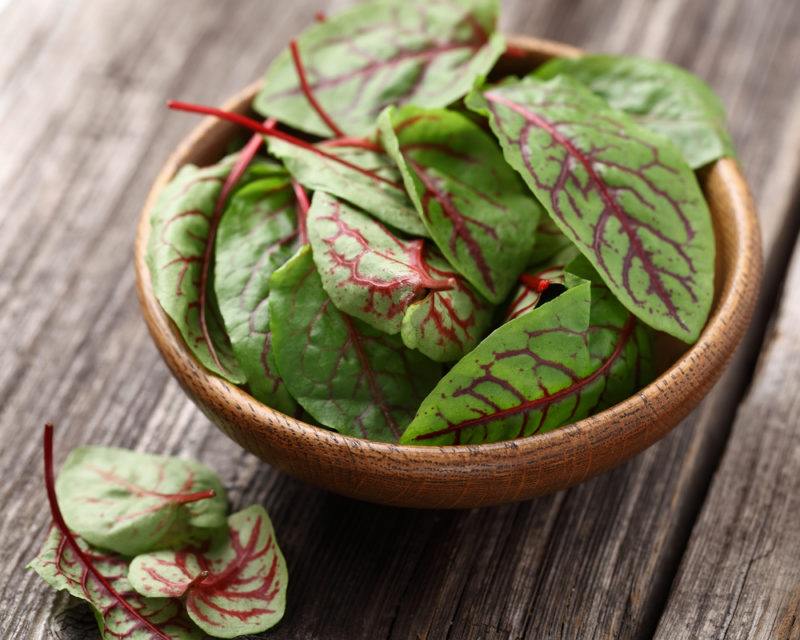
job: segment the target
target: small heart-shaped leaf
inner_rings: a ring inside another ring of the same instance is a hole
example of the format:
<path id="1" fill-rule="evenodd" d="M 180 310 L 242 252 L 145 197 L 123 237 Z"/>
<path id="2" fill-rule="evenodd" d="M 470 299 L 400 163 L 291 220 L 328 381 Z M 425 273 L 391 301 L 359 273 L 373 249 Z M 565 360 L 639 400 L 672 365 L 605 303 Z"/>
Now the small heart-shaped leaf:
<path id="1" fill-rule="evenodd" d="M 430 290 L 424 298 L 409 305 L 404 316 L 401 331 L 403 342 L 410 348 L 417 349 L 430 358 L 438 362 L 448 362 L 457 360 L 471 350 L 485 335 L 491 323 L 494 307 L 458 274 L 452 268 L 442 257 L 431 253 L 427 260 L 428 272 L 437 280 L 453 280 L 454 288 L 445 290 Z"/>
<path id="2" fill-rule="evenodd" d="M 58 478 L 57 489 L 65 519 L 71 529 L 91 544 L 129 556 L 163 548 L 175 548 L 207 538 L 217 528 L 224 525 L 226 505 L 225 492 L 216 475 L 206 467 L 193 461 L 104 447 L 81 447 L 73 450 L 68 457 Z"/>
<path id="3" fill-rule="evenodd" d="M 263 632 L 281 621 L 285 607 L 288 572 L 283 555 L 278 546 L 270 519 L 263 507 L 255 505 L 228 517 L 228 533 L 206 549 L 192 549 L 170 552 L 164 551 L 137 556 L 131 564 L 128 579 L 137 592 L 149 598 L 182 598 L 191 619 L 203 630 L 214 637 L 231 638 L 246 634 Z"/>
<path id="4" fill-rule="evenodd" d="M 55 589 L 65 590 L 73 596 L 87 602 L 93 609 L 103 640 L 199 640 L 205 636 L 187 616 L 179 600 L 173 599 L 143 597 L 133 590 L 127 578 L 128 564 L 122 557 L 93 549 L 81 539 L 75 539 L 85 557 L 89 557 L 94 568 L 104 580 L 99 579 L 72 548 L 56 526 L 50 532 L 40 553 L 28 566 Z"/>

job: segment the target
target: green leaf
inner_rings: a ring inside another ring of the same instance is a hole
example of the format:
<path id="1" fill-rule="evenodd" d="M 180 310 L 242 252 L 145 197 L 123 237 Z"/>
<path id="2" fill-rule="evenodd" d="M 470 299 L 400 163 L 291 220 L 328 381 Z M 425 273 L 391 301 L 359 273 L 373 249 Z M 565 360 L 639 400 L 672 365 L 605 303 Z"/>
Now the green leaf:
<path id="1" fill-rule="evenodd" d="M 278 623 L 284 615 L 288 574 L 285 560 L 276 540 L 272 523 L 263 507 L 255 505 L 228 517 L 229 535 L 216 542 L 209 549 L 191 549 L 174 552 L 161 551 L 136 557 L 131 564 L 128 578 L 135 589 L 144 596 L 154 598 L 182 598 L 190 618 L 203 630 L 214 637 L 227 638 L 265 631 Z"/>
<path id="2" fill-rule="evenodd" d="M 452 278 L 437 278 L 432 275 L 427 265 L 424 240 L 403 240 L 387 228 L 358 210 L 323 192 L 316 192 L 308 216 L 308 231 L 314 259 L 326 292 L 340 310 L 388 333 L 398 333 L 406 310 L 411 303 L 425 296 L 429 290 L 453 289 L 455 282 Z"/>
<path id="3" fill-rule="evenodd" d="M 105 447 L 82 447 L 73 450 L 68 457 L 58 478 L 57 493 L 68 526 L 90 544 L 130 556 L 158 549 L 175 548 L 209 537 L 214 529 L 224 525 L 226 505 L 224 490 L 215 474 L 206 467 L 193 461 Z"/>
<path id="4" fill-rule="evenodd" d="M 586 281 L 542 306 L 499 327 L 448 372 L 422 404 L 417 415 L 401 438 L 402 443 L 432 445 L 467 444 L 500 441 L 545 432 L 590 415 L 627 397 L 642 383 L 648 370 L 649 356 L 648 334 L 604 287 L 593 287 Z"/>
<path id="5" fill-rule="evenodd" d="M 456 286 L 448 290 L 430 290 L 424 298 L 409 305 L 403 318 L 400 336 L 407 347 L 417 349 L 436 362 L 448 362 L 457 360 L 466 354 L 484 337 L 492 322 L 493 306 L 467 283 L 442 257 L 431 254 L 427 261 L 428 272 L 437 280 L 452 280 Z"/>
<path id="6" fill-rule="evenodd" d="M 203 335 L 199 313 L 200 285 L 202 262 L 209 231 L 209 224 L 224 181 L 232 168 L 237 157 L 229 156 L 216 164 L 205 168 L 199 168 L 193 165 L 184 166 L 162 192 L 151 214 L 151 230 L 146 257 L 151 276 L 154 292 L 161 306 L 177 326 L 186 344 L 204 367 L 236 384 L 242 383 L 246 380 L 234 357 L 217 308 L 212 304 L 206 315 L 209 333 L 217 359 L 212 353 Z"/>
<path id="7" fill-rule="evenodd" d="M 199 640 L 205 636 L 188 618 L 178 600 L 160 598 L 156 599 L 142 597 L 133 590 L 127 578 L 128 564 L 122 557 L 93 549 L 81 539 L 75 540 L 106 583 L 102 582 L 72 549 L 58 528 L 52 527 L 42 549 L 37 557 L 28 565 L 56 590 L 65 590 L 73 596 L 90 604 L 104 640 L 161 640 L 166 636 L 175 640 Z"/>
<path id="8" fill-rule="evenodd" d="M 531 78 L 493 88 L 468 98 L 469 107 L 487 114 L 510 164 L 518 170 L 561 230 L 580 248 L 623 304 L 647 324 L 690 343 L 696 340 L 707 319 L 713 297 L 714 239 L 709 210 L 695 177 L 674 147 L 662 137 L 635 124 L 627 115 L 609 108 L 603 100 L 572 79 L 561 77 L 545 82 Z"/>
<path id="9" fill-rule="evenodd" d="M 613 108 L 625 111 L 639 123 L 671 140 L 681 151 L 691 167 L 697 168 L 724 156 L 735 156 L 732 142 L 727 128 L 724 107 L 709 86 L 692 73 L 668 63 L 629 56 L 593 55 L 574 59 L 553 59 L 534 72 L 536 77 L 547 79 L 560 75 L 569 76 L 584 84 L 607 101 Z"/>
<path id="10" fill-rule="evenodd" d="M 542 215 L 534 235 L 535 239 L 531 262 L 531 266 L 536 266 L 548 262 L 556 256 L 566 251 L 574 250 L 577 251 L 574 244 L 567 236 L 563 234 L 559 228 L 548 215 Z"/>
<path id="11" fill-rule="evenodd" d="M 269 292 L 269 280 L 272 272 L 293 256 L 299 246 L 296 215 L 296 202 L 287 173 L 283 171 L 272 176 L 262 178 L 240 189 L 230 200 L 219 226 L 216 242 L 214 287 L 220 310 L 237 360 L 246 377 L 250 391 L 255 398 L 280 411 L 291 414 L 296 409 L 296 404 L 278 375 L 272 352 L 267 299 Z"/>
<path id="12" fill-rule="evenodd" d="M 339 311 L 325 292 L 313 261 L 310 248 L 306 246 L 293 258 L 273 274 L 269 301 L 275 358 L 280 372 L 293 397 L 321 424 L 346 434 L 375 440 L 396 441 L 424 397 L 436 383 L 441 368 L 417 352 L 404 348 L 399 336 L 391 336 Z"/>
<path id="13" fill-rule="evenodd" d="M 314 191 L 321 190 L 336 196 L 366 211 L 383 222 L 412 235 L 427 236 L 427 231 L 405 190 L 400 174 L 393 160 L 377 147 L 373 149 L 349 146 L 334 146 L 330 144 L 321 144 L 314 146 L 328 155 L 322 155 L 305 148 L 272 138 L 269 142 L 270 152 L 283 161 L 292 176 L 305 187 Z M 363 173 L 332 159 L 331 155 L 362 168 Z"/>
<path id="14" fill-rule="evenodd" d="M 595 285 L 604 285 L 603 279 L 587 258 L 583 254 L 577 253 L 563 266 L 564 285 L 571 288 L 586 281 L 590 282 Z"/>
<path id="15" fill-rule="evenodd" d="M 451 264 L 488 300 L 497 304 L 503 300 L 531 256 L 534 233 L 541 209 L 506 163 L 494 140 L 468 118 L 453 111 L 425 109 L 410 106 L 399 109 L 390 108 L 380 116 L 379 123 L 385 148 L 398 164 L 411 197 L 434 241 Z"/>
<path id="16" fill-rule="evenodd" d="M 494 33 L 498 10 L 498 0 L 376 0 L 352 8 L 306 30 L 297 41 L 312 94 L 342 130 L 353 136 L 369 134 L 380 111 L 390 104 L 414 103 L 423 106 L 445 106 L 464 96 L 472 87 L 476 79 L 486 75 L 505 48 L 503 37 Z M 291 126 L 315 135 L 328 136 L 332 132 L 304 96 L 289 51 L 284 50 L 267 70 L 262 90 L 255 99 L 254 107 L 261 114 L 274 117 Z"/>

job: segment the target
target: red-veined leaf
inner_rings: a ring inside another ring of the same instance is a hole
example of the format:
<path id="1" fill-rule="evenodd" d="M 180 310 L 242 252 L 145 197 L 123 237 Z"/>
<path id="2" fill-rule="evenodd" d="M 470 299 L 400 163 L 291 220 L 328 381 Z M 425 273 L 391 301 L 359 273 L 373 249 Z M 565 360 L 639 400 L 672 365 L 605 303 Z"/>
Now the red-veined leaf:
<path id="1" fill-rule="evenodd" d="M 65 462 L 57 483 L 58 495 L 67 524 L 90 544 L 129 556 L 160 549 L 175 548 L 207 538 L 217 528 L 224 525 L 227 504 L 224 490 L 217 477 L 210 469 L 193 461 L 130 451 L 122 449 L 95 446 L 75 448 Z"/>
<path id="2" fill-rule="evenodd" d="M 440 367 L 417 352 L 404 347 L 399 336 L 389 335 L 339 311 L 325 292 L 312 258 L 310 246 L 306 246 L 293 258 L 273 274 L 269 301 L 274 353 L 279 372 L 293 396 L 321 424 L 346 434 L 377 440 L 396 441 L 422 400 L 439 379 Z"/>
<path id="3" fill-rule="evenodd" d="M 253 105 L 260 113 L 276 117 L 286 124 L 315 135 L 328 136 L 332 131 L 306 96 L 311 94 L 336 125 L 350 135 L 365 135 L 371 130 L 380 111 L 390 104 L 414 103 L 423 106 L 445 106 L 464 96 L 472 87 L 475 80 L 488 72 L 504 49 L 503 37 L 494 33 L 498 10 L 498 0 L 378 0 L 358 6 L 310 27 L 298 38 L 297 43 L 308 80 L 305 92 L 289 50 L 280 53 L 267 72 L 262 89 Z"/>
<path id="4" fill-rule="evenodd" d="M 365 146 L 357 146 L 357 140 L 346 144 L 321 144 L 309 149 L 276 138 L 269 141 L 269 151 L 281 160 L 295 179 L 308 189 L 324 191 L 340 198 L 366 211 L 383 222 L 412 235 L 427 236 L 428 232 L 407 194 L 399 172 L 393 160 L 373 143 L 365 142 Z M 348 164 L 341 164 L 330 157 L 346 160 Z M 351 165 L 361 167 L 363 171 L 356 171 Z M 326 155 L 321 155 L 313 150 L 322 150 Z"/>
<path id="5" fill-rule="evenodd" d="M 160 304 L 176 325 L 189 348 L 207 369 L 237 384 L 246 381 L 233 354 L 213 300 L 208 300 L 205 316 L 205 323 L 201 323 L 200 306 L 200 286 L 204 259 L 213 214 L 224 182 L 236 162 L 236 156 L 230 156 L 214 165 L 202 169 L 192 165 L 184 166 L 164 189 L 151 213 L 151 230 L 146 257 L 151 276 L 154 292 Z"/>
<path id="6" fill-rule="evenodd" d="M 677 150 L 667 140 L 637 125 L 626 115 L 609 108 L 602 99 L 570 78 L 561 77 L 545 82 L 530 78 L 470 95 L 467 102 L 474 109 L 487 114 L 510 164 L 518 170 L 560 228 L 592 263 L 613 292 L 627 308 L 649 325 L 692 343 L 697 338 L 707 318 L 713 295 L 714 239 L 709 210 L 695 177 Z"/>
<path id="7" fill-rule="evenodd" d="M 228 517 L 228 536 L 224 536 L 208 547 L 169 552 L 164 551 L 137 556 L 131 564 L 128 579 L 139 593 L 149 598 L 182 598 L 191 619 L 202 629 L 214 637 L 227 638 L 265 631 L 279 622 L 283 615 L 285 608 L 288 573 L 283 555 L 278 546 L 272 524 L 263 506 L 255 505 Z"/>
<path id="8" fill-rule="evenodd" d="M 551 301 L 501 326 L 451 369 L 421 405 L 419 412 L 402 437 L 401 442 L 411 444 L 438 445 L 479 443 L 506 440 L 548 431 L 590 415 L 625 398 L 641 385 L 647 375 L 649 359 L 649 335 L 604 286 L 594 287 L 584 281 Z"/>
<path id="9" fill-rule="evenodd" d="M 212 312 L 209 301 L 213 295 L 212 280 L 211 272 L 217 231 L 230 194 L 236 189 L 241 179 L 253 161 L 261 144 L 261 137 L 254 134 L 237 155 L 236 160 L 226 178 L 216 199 L 209 222 L 199 269 L 197 306 L 199 327 L 205 345 L 209 353 L 210 358 L 219 369 L 225 368 L 217 352 L 214 339 L 211 334 L 209 316 Z M 273 128 L 275 120 L 266 121 L 264 125 Z"/>
<path id="10" fill-rule="evenodd" d="M 403 318 L 401 334 L 404 343 L 410 348 L 417 349 L 433 360 L 440 362 L 456 361 L 471 350 L 485 335 L 491 323 L 494 307 L 458 274 L 452 268 L 443 258 L 429 251 L 426 255 L 428 272 L 438 280 L 454 280 L 455 286 L 450 290 L 430 290 L 424 298 L 409 305 Z"/>
<path id="11" fill-rule="evenodd" d="M 293 413 L 296 405 L 278 374 L 271 348 L 268 305 L 269 279 L 273 271 L 294 255 L 299 245 L 296 210 L 297 201 L 288 175 L 282 170 L 274 175 L 261 178 L 240 189 L 230 201 L 221 220 L 217 236 L 215 256 L 214 288 L 222 317 L 238 362 L 246 378 L 250 392 L 259 400 L 284 413 Z"/>
<path id="12" fill-rule="evenodd" d="M 38 573 L 47 583 L 59 590 L 64 590 L 91 605 L 104 640 L 198 640 L 202 635 L 198 629 L 187 619 L 178 602 L 172 599 L 146 599 L 133 592 L 127 579 L 127 562 L 118 556 L 97 552 L 69 530 L 61 512 L 56 493 L 53 465 L 53 427 L 49 423 L 44 429 L 44 465 L 45 485 L 53 521 L 53 525 L 40 553 L 28 566 Z"/>
<path id="13" fill-rule="evenodd" d="M 410 195 L 434 241 L 447 259 L 485 297 L 496 304 L 502 301 L 531 257 L 535 231 L 541 208 L 506 162 L 495 141 L 474 122 L 464 115 L 442 109 L 424 109 L 409 106 L 398 109 L 388 109 L 379 119 L 384 146 L 398 164 Z"/>
<path id="14" fill-rule="evenodd" d="M 458 359 L 476 344 L 484 334 L 491 320 L 492 306 L 422 240 L 403 240 L 388 229 L 359 211 L 322 192 L 317 192 L 309 216 L 313 254 L 325 289 L 338 308 L 388 333 L 401 332 L 403 342 L 410 348 L 418 349 L 433 360 L 444 362 Z"/>
<path id="15" fill-rule="evenodd" d="M 424 240 L 403 240 L 386 227 L 355 208 L 323 192 L 316 192 L 309 213 L 309 238 L 313 251 L 313 256 L 326 292 L 340 310 L 390 334 L 399 333 L 405 311 L 411 303 L 425 297 L 428 291 L 453 289 L 456 283 L 454 278 L 438 278 L 432 275 L 427 265 Z"/>
<path id="16" fill-rule="evenodd" d="M 114 595 L 92 574 L 83 562 L 74 552 L 58 529 L 54 526 L 50 531 L 43 547 L 39 554 L 29 565 L 53 588 L 67 591 L 70 595 L 86 602 L 91 606 L 104 640 L 198 640 L 205 637 L 187 616 L 180 602 L 176 599 L 146 598 L 134 591 L 127 579 L 128 563 L 124 558 L 92 548 L 80 538 L 76 538 L 76 542 L 100 574 L 114 590 Z M 120 598 L 125 600 L 136 615 L 132 615 L 120 602 Z M 151 630 L 143 621 L 150 622 L 158 631 Z"/>
<path id="17" fill-rule="evenodd" d="M 573 59 L 552 59 L 535 71 L 536 77 L 547 79 L 560 75 L 567 75 L 581 82 L 603 98 L 614 108 L 625 111 L 640 124 L 668 138 L 682 153 L 691 167 L 700 167 L 720 157 L 734 155 L 733 143 L 726 128 L 725 108 L 712 90 L 699 78 L 686 70 L 666 62 L 629 56 L 613 55 L 589 55 Z"/>
<path id="18" fill-rule="evenodd" d="M 364 139 L 350 139 L 334 140 L 324 144 L 314 144 L 240 114 L 212 107 L 176 101 L 168 101 L 169 108 L 180 111 L 209 115 L 238 124 L 263 135 L 271 141 L 271 150 L 282 157 L 296 175 L 296 179 L 307 186 L 337 194 L 358 204 L 378 211 L 377 216 L 383 216 L 384 221 L 412 234 L 425 235 L 425 227 L 410 208 L 401 184 L 395 179 L 396 171 L 376 144 Z"/>

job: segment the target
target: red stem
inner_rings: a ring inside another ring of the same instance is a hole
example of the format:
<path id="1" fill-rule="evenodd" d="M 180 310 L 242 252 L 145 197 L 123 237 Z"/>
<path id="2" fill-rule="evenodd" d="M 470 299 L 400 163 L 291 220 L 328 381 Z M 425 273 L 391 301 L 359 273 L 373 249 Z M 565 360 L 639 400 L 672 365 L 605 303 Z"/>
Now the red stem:
<path id="1" fill-rule="evenodd" d="M 453 290 L 456 286 L 457 283 L 455 278 L 450 277 L 446 279 L 438 280 L 431 278 L 425 278 L 421 281 L 421 285 L 425 290 L 432 291 L 446 291 Z"/>
<path id="2" fill-rule="evenodd" d="M 325 123 L 334 135 L 338 138 L 344 137 L 344 133 L 337 125 L 316 99 L 308 82 L 304 66 L 301 59 L 297 42 L 294 38 L 290 43 L 290 51 L 303 93 L 311 106 Z"/>
<path id="3" fill-rule="evenodd" d="M 204 581 L 209 575 L 209 571 L 205 570 L 202 570 L 193 578 L 190 581 L 185 587 L 184 592 L 187 592 L 193 587 Z"/>
<path id="4" fill-rule="evenodd" d="M 58 504 L 55 488 L 55 483 L 53 465 L 53 434 L 54 426 L 50 423 L 46 423 L 44 430 L 43 446 L 44 450 L 44 469 L 45 485 L 52 518 L 55 525 L 64 537 L 66 541 L 82 564 L 119 603 L 128 613 L 132 617 L 137 620 L 159 639 L 170 640 L 169 636 L 136 611 L 124 597 L 115 590 L 104 576 L 97 570 L 92 561 L 80 547 L 68 527 Z"/>
<path id="5" fill-rule="evenodd" d="M 544 292 L 552 284 L 551 280 L 541 278 L 537 276 L 529 274 L 522 274 L 519 278 L 519 280 L 524 286 L 533 291 L 540 294 Z"/>
<path id="6" fill-rule="evenodd" d="M 373 172 L 327 152 L 301 139 L 274 128 L 269 128 L 250 118 L 237 113 L 225 111 L 217 108 L 176 101 L 168 101 L 167 105 L 171 109 L 175 110 L 212 116 L 238 124 L 267 137 L 273 137 L 302 148 L 325 158 L 343 165 L 374 180 L 382 182 L 398 190 L 403 189 L 400 185 Z"/>
<path id="7" fill-rule="evenodd" d="M 307 193 L 301 184 L 295 180 L 292 180 L 292 185 L 297 201 L 298 233 L 298 238 L 302 246 L 308 244 L 307 225 L 307 216 L 310 205 Z"/>
<path id="8" fill-rule="evenodd" d="M 337 148 L 335 147 L 359 148 L 371 151 L 377 153 L 384 153 L 383 147 L 377 142 L 364 138 L 341 137 L 336 139 L 327 140 L 320 143 L 321 146 Z"/>
<path id="9" fill-rule="evenodd" d="M 174 494 L 170 499 L 171 502 L 175 504 L 187 504 L 215 497 L 216 493 L 212 488 L 207 490 L 186 494 Z"/>
<path id="10" fill-rule="evenodd" d="M 207 319 L 207 309 L 208 283 L 212 254 L 213 256 L 216 235 L 226 202 L 231 192 L 240 179 L 255 156 L 262 141 L 261 136 L 256 134 L 252 136 L 240 153 L 236 162 L 227 177 L 218 196 L 209 225 L 209 231 L 206 241 L 201 266 L 199 304 L 199 322 L 202 335 L 213 362 L 221 370 L 226 370 L 219 357 L 211 337 Z M 272 118 L 263 125 L 269 128 L 274 127 L 276 121 Z"/>

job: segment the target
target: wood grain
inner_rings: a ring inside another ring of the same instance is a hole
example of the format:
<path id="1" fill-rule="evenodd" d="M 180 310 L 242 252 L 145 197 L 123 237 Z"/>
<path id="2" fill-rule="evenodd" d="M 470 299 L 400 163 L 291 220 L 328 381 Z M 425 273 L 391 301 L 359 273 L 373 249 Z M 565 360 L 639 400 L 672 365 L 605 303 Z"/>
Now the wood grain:
<path id="1" fill-rule="evenodd" d="M 708 79 L 728 104 L 741 161 L 758 200 L 767 251 L 767 277 L 762 317 L 747 350 L 702 408 L 667 438 L 625 466 L 569 491 L 517 505 L 463 512 L 419 512 L 369 506 L 312 489 L 268 468 L 224 437 L 189 403 L 161 362 L 138 315 L 131 266 L 131 244 L 137 213 L 160 163 L 193 122 L 163 110 L 167 96 L 216 103 L 256 77 L 289 36 L 311 20 L 315 9 L 346 3 L 298 0 L 276 12 L 275 3 L 241 0 L 234 5 L 207 0 L 141 0 L 137 2 L 30 0 L 0 4 L 0 35 L 5 47 L 0 63 L 0 185 L 5 196 L 0 207 L 0 438 L 0 464 L 6 481 L 0 487 L 0 638 L 88 640 L 86 620 L 22 568 L 38 549 L 49 520 L 39 478 L 39 429 L 46 418 L 58 421 L 58 461 L 76 444 L 94 442 L 196 457 L 220 471 L 236 504 L 264 503 L 273 518 L 292 573 L 287 617 L 269 637 L 301 639 L 400 638 L 644 638 L 652 633 L 745 384 L 797 227 L 789 205 L 797 192 L 800 132 L 800 91 L 795 60 L 800 59 L 800 6 L 793 0 L 661 0 L 645 3 L 638 0 L 506 1 L 505 28 L 600 50 L 639 52 L 680 62 Z M 791 628 L 791 597 L 775 631 Z"/>
<path id="2" fill-rule="evenodd" d="M 800 380 L 800 296 L 800 247 L 798 243 L 784 289 L 781 305 L 756 370 L 753 385 L 740 407 L 721 465 L 694 530 L 671 596 L 655 638 L 666 640 L 705 638 L 761 640 L 800 638 L 800 402 L 797 391 Z"/>
<path id="3" fill-rule="evenodd" d="M 741 406 L 721 465 L 694 531 L 665 614 L 659 626 L 656 638 L 800 638 L 800 408 L 796 388 L 800 375 L 800 345 L 797 329 L 800 318 L 800 299 L 795 293 L 800 287 L 800 249 L 798 245 L 779 312 L 758 365 L 754 384 Z"/>

